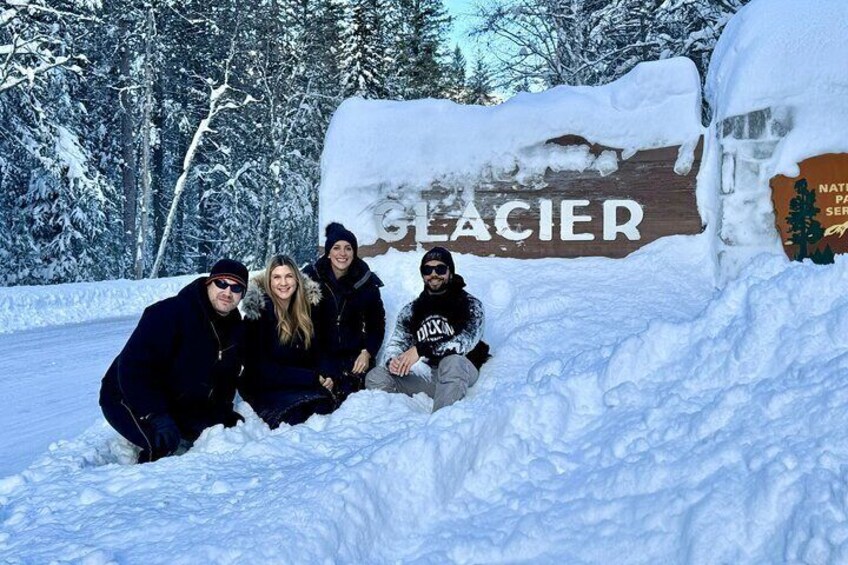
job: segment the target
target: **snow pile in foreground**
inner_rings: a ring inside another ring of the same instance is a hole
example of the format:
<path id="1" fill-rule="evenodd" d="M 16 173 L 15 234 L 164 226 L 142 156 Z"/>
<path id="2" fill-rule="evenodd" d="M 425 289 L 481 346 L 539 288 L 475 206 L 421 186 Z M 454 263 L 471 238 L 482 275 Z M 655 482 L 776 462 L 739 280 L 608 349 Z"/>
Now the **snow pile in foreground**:
<path id="1" fill-rule="evenodd" d="M 248 423 L 232 430 L 209 429 L 190 452 L 152 464 L 130 465 L 133 451 L 92 412 L 96 424 L 74 441 L 59 443 L 23 473 L 0 480 L 0 555 L 12 562 L 45 562 L 55 559 L 87 562 L 489 562 L 644 563 L 845 562 L 848 558 L 848 431 L 848 386 L 843 377 L 848 367 L 848 298 L 843 291 L 848 260 L 825 268 L 764 256 L 719 293 L 709 284 L 707 238 L 665 238 L 624 259 L 518 260 L 458 256 L 458 268 L 487 307 L 486 336 L 495 354 L 467 399 L 432 416 L 429 398 L 358 392 L 335 414 L 271 432 L 242 404 Z M 370 261 L 386 283 L 387 311 L 394 312 L 419 289 L 416 254 L 391 253 Z"/>
<path id="2" fill-rule="evenodd" d="M 421 191 L 435 182 L 454 188 L 470 189 L 489 179 L 501 177 L 528 179 L 543 174 L 548 167 L 554 170 L 576 170 L 595 169 L 604 174 L 617 170 L 617 157 L 609 151 L 597 159 L 585 148 L 545 145 L 548 140 L 569 134 L 581 136 L 593 143 L 623 149 L 625 157 L 640 149 L 684 145 L 688 147 L 680 159 L 682 169 L 690 165 L 693 149 L 702 132 L 700 78 L 693 62 L 682 57 L 640 64 L 619 80 L 599 87 L 560 86 L 538 94 L 522 93 L 496 107 L 464 106 L 446 100 L 388 101 L 349 99 L 338 108 L 328 128 L 322 159 L 320 222 L 322 226 L 332 220 L 354 226 L 361 245 L 372 243 L 378 239 L 370 207 L 386 197 L 417 202 Z"/>

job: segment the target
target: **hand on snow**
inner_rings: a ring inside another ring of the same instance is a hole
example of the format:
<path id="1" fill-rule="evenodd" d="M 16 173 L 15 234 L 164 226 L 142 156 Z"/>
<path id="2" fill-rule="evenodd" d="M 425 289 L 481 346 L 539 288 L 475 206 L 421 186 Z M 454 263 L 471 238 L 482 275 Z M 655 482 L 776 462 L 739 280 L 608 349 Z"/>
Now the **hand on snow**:
<path id="1" fill-rule="evenodd" d="M 398 356 L 390 360 L 389 365 L 389 371 L 393 374 L 404 376 L 408 374 L 411 368 L 420 358 L 416 346 L 412 346 L 412 347 Z"/>
<path id="2" fill-rule="evenodd" d="M 150 431 L 152 436 L 151 441 L 153 449 L 153 453 L 155 457 L 163 457 L 171 454 L 175 452 L 179 446 L 181 438 L 179 430 L 173 419 L 167 413 L 161 414 L 154 414 L 148 417 Z"/>

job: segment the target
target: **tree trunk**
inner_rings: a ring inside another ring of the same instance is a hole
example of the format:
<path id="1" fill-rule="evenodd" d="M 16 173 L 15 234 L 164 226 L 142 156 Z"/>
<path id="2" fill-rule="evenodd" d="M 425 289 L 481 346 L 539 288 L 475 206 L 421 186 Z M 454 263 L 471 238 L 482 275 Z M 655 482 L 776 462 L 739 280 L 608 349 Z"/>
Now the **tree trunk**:
<path id="1" fill-rule="evenodd" d="M 120 94 L 121 114 L 121 128 L 122 180 L 124 203 L 123 215 L 124 229 L 124 248 L 130 252 L 135 248 L 136 238 L 138 196 L 135 150 L 135 134 L 133 126 L 133 117 L 134 113 L 129 89 L 131 69 L 130 64 L 131 55 L 129 47 L 125 44 L 121 49 L 120 60 L 120 69 L 122 82 L 124 86 Z M 127 33 L 124 28 L 122 35 L 126 37 Z"/>
<path id="2" fill-rule="evenodd" d="M 141 207 L 138 233 L 135 243 L 135 254 L 134 271 L 136 279 L 142 279 L 144 270 L 144 256 L 149 230 L 152 197 L 151 160 L 151 150 L 150 143 L 152 134 L 153 96 L 153 85 L 154 79 L 152 55 L 152 45 L 155 38 L 156 30 L 154 14 L 152 7 L 148 12 L 145 54 L 144 89 L 143 116 L 141 132 L 142 136 Z"/>

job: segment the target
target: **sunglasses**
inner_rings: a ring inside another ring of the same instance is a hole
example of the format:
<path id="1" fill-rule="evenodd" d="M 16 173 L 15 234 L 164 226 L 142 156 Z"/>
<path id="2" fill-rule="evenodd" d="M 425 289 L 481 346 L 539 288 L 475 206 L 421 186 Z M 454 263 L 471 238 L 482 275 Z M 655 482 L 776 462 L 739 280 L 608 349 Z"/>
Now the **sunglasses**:
<path id="1" fill-rule="evenodd" d="M 216 279 L 212 281 L 218 289 L 224 290 L 228 288 L 235 294 L 241 294 L 245 291 L 245 286 L 240 283 L 234 283 L 232 284 L 228 283 L 222 279 Z"/>
<path id="2" fill-rule="evenodd" d="M 420 270 L 422 276 L 428 276 L 434 272 L 439 275 L 442 276 L 446 275 L 449 269 L 447 265 L 443 264 L 439 264 L 434 266 L 426 265 L 421 265 Z"/>

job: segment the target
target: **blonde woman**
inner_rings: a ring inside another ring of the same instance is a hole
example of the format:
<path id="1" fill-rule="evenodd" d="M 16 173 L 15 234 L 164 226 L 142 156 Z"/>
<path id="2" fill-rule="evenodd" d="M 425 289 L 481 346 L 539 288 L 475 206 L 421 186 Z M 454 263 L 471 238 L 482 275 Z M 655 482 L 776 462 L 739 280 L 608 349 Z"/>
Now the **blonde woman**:
<path id="1" fill-rule="evenodd" d="M 320 290 L 317 284 L 302 276 L 292 259 L 285 255 L 275 255 L 268 263 L 263 275 L 253 279 L 244 300 L 246 352 L 245 368 L 239 389 L 241 395 L 272 429 L 283 423 L 293 425 L 303 422 L 315 413 L 326 414 L 335 408 L 332 380 L 319 375 L 317 368 L 318 363 L 311 309 L 320 299 Z"/>

